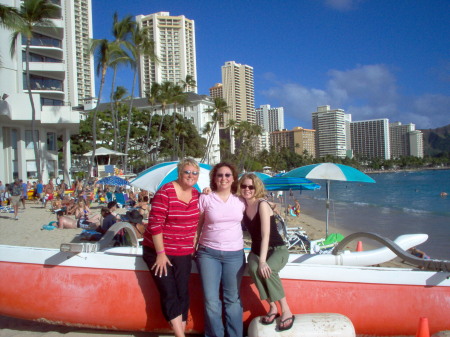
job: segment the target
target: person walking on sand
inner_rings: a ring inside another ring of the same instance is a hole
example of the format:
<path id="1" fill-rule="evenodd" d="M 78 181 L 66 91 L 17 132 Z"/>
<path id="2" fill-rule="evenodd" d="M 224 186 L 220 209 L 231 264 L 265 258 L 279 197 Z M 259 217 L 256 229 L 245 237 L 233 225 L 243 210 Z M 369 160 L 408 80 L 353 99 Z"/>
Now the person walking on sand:
<path id="1" fill-rule="evenodd" d="M 26 208 L 25 203 L 25 202 L 28 197 L 27 193 L 28 191 L 28 187 L 27 183 L 23 182 L 23 180 L 20 180 L 21 185 L 22 187 L 22 191 L 21 200 L 23 208 L 24 209 Z"/>
<path id="2" fill-rule="evenodd" d="M 279 275 L 280 270 L 285 266 L 288 261 L 289 253 L 282 238 L 278 232 L 272 208 L 266 200 L 261 199 L 265 196 L 264 184 L 255 174 L 249 173 L 242 176 L 239 182 L 239 194 L 246 200 L 246 209 L 244 215 L 243 222 L 250 234 L 252 241 L 250 254 L 248 256 L 248 268 L 250 276 L 254 281 L 260 295 L 261 300 L 266 300 L 269 304 L 269 310 L 260 323 L 267 325 L 272 324 L 279 315 L 276 301 L 280 304 L 281 314 L 278 329 L 281 331 L 290 329 L 294 323 L 295 317 L 290 310 Z"/>
<path id="3" fill-rule="evenodd" d="M 22 187 L 20 183 L 19 179 L 15 179 L 15 181 L 10 188 L 11 188 L 11 203 L 13 207 L 14 211 L 14 216 L 15 220 L 19 220 L 18 216 L 19 204 L 21 199 L 22 193 Z"/>

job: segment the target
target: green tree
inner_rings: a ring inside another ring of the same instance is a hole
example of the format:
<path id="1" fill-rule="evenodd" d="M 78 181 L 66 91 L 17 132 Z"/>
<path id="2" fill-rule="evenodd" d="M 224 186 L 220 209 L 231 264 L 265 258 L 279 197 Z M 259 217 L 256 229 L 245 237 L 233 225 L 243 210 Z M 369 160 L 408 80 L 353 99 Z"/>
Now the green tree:
<path id="1" fill-rule="evenodd" d="M 114 101 L 114 93 L 115 83 L 117 71 L 118 66 L 127 64 L 132 62 L 132 58 L 123 50 L 124 47 L 129 50 L 133 49 L 130 41 L 132 34 L 132 32 L 136 24 L 131 15 L 128 15 L 121 20 L 119 20 L 117 12 L 115 12 L 113 16 L 113 24 L 112 31 L 114 38 L 113 44 L 115 44 L 117 49 L 122 49 L 123 51 L 123 56 L 114 59 L 114 60 L 110 65 L 113 69 L 113 74 L 111 86 L 110 101 L 112 119 L 113 129 L 116 130 L 117 126 L 117 112 L 115 108 Z M 117 151 L 117 130 L 114 133 L 114 150 Z"/>
<path id="2" fill-rule="evenodd" d="M 181 87 L 183 88 L 184 92 L 191 92 L 193 88 L 195 88 L 197 85 L 196 80 L 195 82 L 194 76 L 190 75 L 186 75 L 185 80 L 181 80 L 180 83 Z"/>
<path id="3" fill-rule="evenodd" d="M 97 139 L 97 118 L 98 110 L 104 86 L 107 70 L 109 66 L 116 58 L 123 57 L 123 51 L 119 48 L 117 48 L 117 45 L 112 43 L 106 39 L 95 39 L 91 41 L 91 47 L 90 45 L 91 53 L 95 54 L 96 62 L 97 76 L 101 76 L 100 84 L 99 88 L 98 99 L 96 106 L 94 110 L 92 121 L 92 154 L 91 159 L 89 163 L 88 174 L 91 174 L 94 163 Z"/>
<path id="4" fill-rule="evenodd" d="M 156 53 L 155 55 L 154 41 L 149 38 L 148 27 L 142 28 L 142 29 L 136 24 L 132 30 L 132 34 L 130 47 L 131 57 L 130 64 L 133 70 L 133 78 L 131 96 L 128 113 L 127 119 L 128 123 L 127 126 L 127 130 L 124 153 L 128 156 L 128 151 L 130 138 L 131 122 L 131 113 L 133 105 L 134 95 L 135 86 L 138 72 L 138 66 L 141 55 L 146 55 L 150 57 L 153 61 L 157 62 L 158 60 Z M 149 126 L 148 131 L 150 135 L 151 123 L 152 111 L 150 111 Z M 127 162 L 126 160 L 123 168 L 124 172 L 128 171 L 126 166 Z M 147 141 L 148 143 L 148 136 Z M 150 104 L 150 98 L 149 101 Z"/>
<path id="5" fill-rule="evenodd" d="M 59 12 L 59 7 L 47 0 L 26 0 L 22 2 L 19 12 L 17 12 L 20 19 L 13 14 L 14 19 L 2 19 L 3 24 L 8 25 L 13 31 L 11 39 L 11 57 L 15 54 L 17 42 L 20 36 L 25 40 L 25 61 L 26 67 L 25 74 L 26 86 L 31 106 L 32 114 L 32 120 L 31 124 L 33 145 L 38 177 L 38 181 L 42 179 L 41 155 L 40 143 L 38 142 L 36 128 L 36 111 L 32 95 L 32 88 L 30 78 L 30 72 L 29 68 L 30 60 L 30 48 L 37 26 L 42 30 L 50 30 L 54 28 L 54 25 L 50 19 L 56 18 Z M 3 11 L 2 15 L 10 14 L 14 12 L 11 8 L 3 7 Z"/>

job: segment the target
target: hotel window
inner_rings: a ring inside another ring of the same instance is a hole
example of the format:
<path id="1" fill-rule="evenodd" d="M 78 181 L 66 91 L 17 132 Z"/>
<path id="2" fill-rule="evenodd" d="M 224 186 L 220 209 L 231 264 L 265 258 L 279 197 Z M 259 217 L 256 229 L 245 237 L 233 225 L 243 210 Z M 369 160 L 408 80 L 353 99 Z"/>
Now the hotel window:
<path id="1" fill-rule="evenodd" d="M 26 149 L 33 149 L 34 147 L 32 134 L 32 130 L 25 130 L 25 143 Z M 36 129 L 35 132 L 36 140 L 39 141 L 39 133 Z"/>
<path id="2" fill-rule="evenodd" d="M 51 132 L 50 132 L 48 133 L 47 134 L 47 150 L 52 151 L 56 151 L 56 134 Z"/>
<path id="3" fill-rule="evenodd" d="M 27 178 L 30 179 L 37 178 L 37 170 L 36 161 L 34 160 L 27 160 L 26 162 L 27 174 Z"/>

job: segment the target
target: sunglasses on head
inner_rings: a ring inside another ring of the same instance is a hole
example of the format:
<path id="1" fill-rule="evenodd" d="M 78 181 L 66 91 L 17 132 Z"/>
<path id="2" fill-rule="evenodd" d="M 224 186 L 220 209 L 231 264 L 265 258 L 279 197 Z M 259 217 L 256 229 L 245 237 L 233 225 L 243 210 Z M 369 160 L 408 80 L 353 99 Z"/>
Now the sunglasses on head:
<path id="1" fill-rule="evenodd" d="M 224 173 L 220 173 L 216 174 L 216 177 L 223 178 L 225 176 L 227 178 L 231 177 L 232 175 L 231 173 L 227 173 L 223 174 Z"/>
<path id="2" fill-rule="evenodd" d="M 191 174 L 195 176 L 197 176 L 199 173 L 199 171 L 196 171 L 186 170 L 182 172 L 187 175 Z"/>
<path id="3" fill-rule="evenodd" d="M 240 187 L 241 189 L 245 189 L 248 188 L 249 190 L 253 190 L 256 188 L 254 187 L 256 186 L 252 185 L 241 184 Z"/>

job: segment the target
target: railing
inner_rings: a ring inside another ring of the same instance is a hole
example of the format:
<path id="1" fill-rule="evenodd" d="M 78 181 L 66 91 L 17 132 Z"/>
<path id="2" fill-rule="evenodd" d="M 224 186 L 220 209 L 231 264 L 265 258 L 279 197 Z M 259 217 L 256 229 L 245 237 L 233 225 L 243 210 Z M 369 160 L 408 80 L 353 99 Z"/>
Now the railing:
<path id="1" fill-rule="evenodd" d="M 44 35 L 40 35 L 32 38 L 30 42 L 32 47 L 33 46 L 44 46 L 62 48 L 62 41 L 57 39 L 52 38 L 43 36 Z M 27 40 L 26 42 L 26 37 L 22 37 L 22 44 L 26 46 Z"/>

